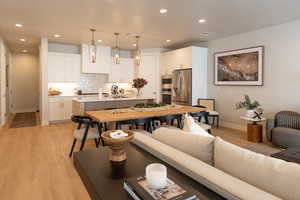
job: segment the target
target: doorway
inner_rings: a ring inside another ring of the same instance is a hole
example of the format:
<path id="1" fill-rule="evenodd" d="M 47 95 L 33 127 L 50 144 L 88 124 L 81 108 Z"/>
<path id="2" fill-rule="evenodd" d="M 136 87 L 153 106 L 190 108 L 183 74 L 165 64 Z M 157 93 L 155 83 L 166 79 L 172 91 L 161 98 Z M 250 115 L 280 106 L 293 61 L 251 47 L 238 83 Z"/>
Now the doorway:
<path id="1" fill-rule="evenodd" d="M 18 113 L 37 112 L 39 105 L 39 72 L 38 55 L 34 54 L 22 53 L 12 53 L 12 65 L 9 71 L 9 89 L 10 93 L 9 98 L 10 111 L 13 113 Z"/>

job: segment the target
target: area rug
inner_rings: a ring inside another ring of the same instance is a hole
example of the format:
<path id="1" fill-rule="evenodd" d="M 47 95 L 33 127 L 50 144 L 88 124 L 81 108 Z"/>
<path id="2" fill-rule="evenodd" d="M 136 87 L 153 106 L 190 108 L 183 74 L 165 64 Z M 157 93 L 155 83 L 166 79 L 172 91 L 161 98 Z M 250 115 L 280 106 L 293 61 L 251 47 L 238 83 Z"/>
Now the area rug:
<path id="1" fill-rule="evenodd" d="M 36 126 L 37 124 L 36 113 L 34 112 L 29 112 L 25 113 L 16 113 L 13 119 L 11 125 L 10 123 L 10 128 L 16 128 L 27 127 Z"/>

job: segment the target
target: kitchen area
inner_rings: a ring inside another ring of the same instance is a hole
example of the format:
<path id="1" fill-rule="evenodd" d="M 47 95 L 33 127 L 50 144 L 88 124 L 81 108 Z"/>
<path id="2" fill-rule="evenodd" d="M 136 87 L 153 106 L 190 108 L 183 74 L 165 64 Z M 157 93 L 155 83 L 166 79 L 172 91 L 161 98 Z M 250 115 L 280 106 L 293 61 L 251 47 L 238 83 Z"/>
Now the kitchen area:
<path id="1" fill-rule="evenodd" d="M 47 100 L 48 114 L 47 119 L 48 123 L 53 123 L 62 122 L 70 119 L 72 115 L 83 115 L 86 111 L 97 110 L 102 110 L 131 107 L 137 104 L 158 103 L 173 104 L 171 103 L 192 105 L 196 104 L 199 97 L 206 97 L 206 75 L 207 49 L 200 47 L 189 47 L 179 50 L 169 51 L 160 48 L 156 49 L 143 49 L 141 52 L 141 63 L 137 66 L 134 62 L 132 51 L 128 50 L 120 50 L 120 64 L 115 64 L 111 56 L 112 47 L 97 45 L 97 63 L 91 63 L 89 59 L 89 54 L 88 45 L 83 44 L 79 45 L 56 43 L 49 42 L 47 52 L 47 81 L 48 95 Z M 174 94 L 172 87 L 173 71 L 187 69 L 190 71 L 189 85 L 183 94 L 189 101 L 187 102 L 175 101 Z M 140 91 L 133 87 L 133 79 L 142 78 L 148 82 Z"/>

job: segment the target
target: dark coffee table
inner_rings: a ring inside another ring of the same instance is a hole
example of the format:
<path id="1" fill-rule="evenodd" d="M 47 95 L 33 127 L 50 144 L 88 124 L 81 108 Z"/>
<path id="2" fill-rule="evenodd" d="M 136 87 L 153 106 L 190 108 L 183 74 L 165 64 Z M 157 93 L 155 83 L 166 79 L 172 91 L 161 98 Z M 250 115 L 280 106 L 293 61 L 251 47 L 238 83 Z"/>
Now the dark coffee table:
<path id="1" fill-rule="evenodd" d="M 299 164 L 300 164 L 300 146 L 296 146 L 298 147 L 292 147 L 278 153 L 276 153 L 272 155 L 271 156 L 276 158 L 284 160 L 289 162 L 293 162 Z"/>
<path id="2" fill-rule="evenodd" d="M 124 179 L 131 177 L 137 177 L 145 174 L 145 167 L 149 164 L 156 162 L 166 165 L 168 169 L 168 177 L 176 182 L 181 184 L 196 194 L 200 200 L 206 200 L 210 199 L 219 200 L 225 199 L 213 191 L 195 181 L 174 168 L 133 144 L 130 144 L 126 150 L 127 154 L 127 161 L 120 163 L 111 163 L 108 159 L 109 147 L 101 147 L 98 149 L 93 149 L 80 152 L 74 153 L 74 165 L 84 184 L 92 200 L 132 200 L 132 199 L 123 188 Z"/>

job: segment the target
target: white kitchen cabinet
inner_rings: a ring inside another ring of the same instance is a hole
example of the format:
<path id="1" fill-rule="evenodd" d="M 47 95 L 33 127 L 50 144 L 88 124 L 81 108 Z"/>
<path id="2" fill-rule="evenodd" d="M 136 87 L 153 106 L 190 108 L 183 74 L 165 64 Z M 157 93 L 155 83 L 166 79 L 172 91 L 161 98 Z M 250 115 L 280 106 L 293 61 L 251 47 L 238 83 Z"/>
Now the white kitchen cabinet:
<path id="1" fill-rule="evenodd" d="M 160 82 L 159 65 L 159 56 L 155 55 L 142 55 L 141 57 L 142 61 L 140 66 L 138 66 L 138 70 L 139 72 L 138 74 L 139 78 L 143 78 L 147 80 L 148 84 L 143 88 L 141 90 L 142 93 L 142 97 L 147 98 L 153 98 L 159 101 L 159 86 Z"/>
<path id="2" fill-rule="evenodd" d="M 70 119 L 72 115 L 72 98 L 74 97 L 50 97 L 49 100 L 49 121 L 52 122 L 57 121 L 70 120 Z"/>
<path id="3" fill-rule="evenodd" d="M 79 82 L 80 80 L 80 70 L 81 58 L 79 54 L 75 54 L 57 53 L 49 53 L 48 56 L 48 82 Z"/>
<path id="4" fill-rule="evenodd" d="M 65 67 L 64 71 L 65 81 L 68 82 L 78 82 L 80 81 L 81 63 L 81 59 L 80 55 L 65 55 Z"/>
<path id="5" fill-rule="evenodd" d="M 97 46 L 96 63 L 91 63 L 89 53 L 89 46 L 85 44 L 82 44 L 82 59 L 81 68 L 83 73 L 100 73 L 109 74 L 111 71 L 111 65 L 112 61 L 111 56 L 111 47 L 105 46 Z"/>
<path id="6" fill-rule="evenodd" d="M 63 109 L 64 105 L 62 100 L 60 99 L 55 100 L 57 101 L 50 101 L 49 104 L 49 121 L 57 121 L 64 120 L 64 114 Z"/>
<path id="7" fill-rule="evenodd" d="M 120 64 L 114 64 L 112 63 L 111 67 L 111 71 L 109 76 L 109 80 L 110 82 L 127 83 L 131 82 L 134 78 L 134 66 L 133 59 L 131 58 L 121 58 L 121 60 Z"/>
<path id="8" fill-rule="evenodd" d="M 64 56 L 63 54 L 53 53 L 49 53 L 48 56 L 48 82 L 59 82 L 64 81 L 65 76 L 64 71 Z"/>
<path id="9" fill-rule="evenodd" d="M 197 105 L 198 98 L 207 98 L 207 84 L 208 86 L 207 77 L 207 48 L 203 47 L 198 47 L 192 46 L 167 52 L 163 53 L 160 58 L 161 75 L 171 75 L 174 70 L 181 69 L 192 68 L 192 105 Z"/>
<path id="10" fill-rule="evenodd" d="M 68 120 L 71 119 L 72 113 L 72 98 L 65 98 L 64 101 L 64 119 Z"/>
<path id="11" fill-rule="evenodd" d="M 193 60 L 192 59 L 192 54 L 193 48 L 191 47 L 188 47 L 184 48 L 171 51 L 166 52 L 161 55 L 161 59 L 160 60 L 162 68 L 161 73 L 162 71 L 162 75 L 171 75 L 174 70 L 179 69 L 191 68 Z"/>

